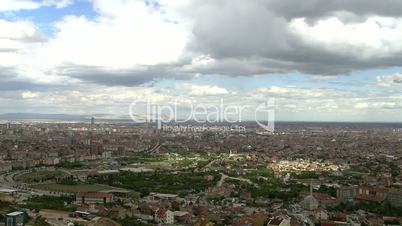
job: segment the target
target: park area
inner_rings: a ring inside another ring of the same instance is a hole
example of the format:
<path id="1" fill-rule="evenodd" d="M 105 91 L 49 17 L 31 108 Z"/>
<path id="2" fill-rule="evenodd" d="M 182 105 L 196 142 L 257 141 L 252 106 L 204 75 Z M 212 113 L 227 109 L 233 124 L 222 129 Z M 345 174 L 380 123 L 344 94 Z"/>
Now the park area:
<path id="1" fill-rule="evenodd" d="M 31 187 L 35 189 L 50 191 L 55 192 L 69 193 L 90 192 L 98 192 L 114 190 L 119 190 L 124 191 L 123 189 L 119 188 L 112 187 L 107 185 L 95 184 L 91 184 L 81 183 L 74 185 L 68 185 L 62 184 L 50 183 L 48 184 L 40 184 L 32 185 Z"/>
<path id="2" fill-rule="evenodd" d="M 69 175 L 65 172 L 60 170 L 33 170 L 35 171 L 20 174 L 15 176 L 14 180 L 21 182 L 30 184 L 33 183 L 40 183 L 48 181 L 55 181 L 61 178 L 68 176 Z"/>

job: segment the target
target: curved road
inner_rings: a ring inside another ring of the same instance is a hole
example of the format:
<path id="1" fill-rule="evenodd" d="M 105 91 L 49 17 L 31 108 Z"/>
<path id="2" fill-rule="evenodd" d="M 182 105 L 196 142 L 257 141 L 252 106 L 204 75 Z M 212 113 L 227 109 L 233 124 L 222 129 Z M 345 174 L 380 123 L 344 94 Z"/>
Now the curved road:
<path id="1" fill-rule="evenodd" d="M 241 181 L 246 182 L 257 187 L 259 187 L 258 184 L 253 183 L 251 180 L 239 177 L 231 177 L 225 174 L 221 173 L 219 174 L 221 174 L 221 178 L 218 182 L 217 185 L 218 187 L 222 186 L 223 182 L 224 184 L 225 179 L 229 178 L 230 179 L 237 180 Z"/>
<path id="2" fill-rule="evenodd" d="M 69 195 L 66 193 L 56 193 L 48 191 L 35 189 L 29 187 L 29 184 L 21 182 L 18 182 L 13 179 L 16 175 L 29 172 L 31 171 L 27 170 L 15 170 L 17 171 L 5 172 L 1 173 L 0 176 L 0 188 L 3 189 L 13 189 L 21 191 L 28 193 L 32 195 L 38 195 L 43 196 L 41 195 L 52 196 L 56 196 Z"/>

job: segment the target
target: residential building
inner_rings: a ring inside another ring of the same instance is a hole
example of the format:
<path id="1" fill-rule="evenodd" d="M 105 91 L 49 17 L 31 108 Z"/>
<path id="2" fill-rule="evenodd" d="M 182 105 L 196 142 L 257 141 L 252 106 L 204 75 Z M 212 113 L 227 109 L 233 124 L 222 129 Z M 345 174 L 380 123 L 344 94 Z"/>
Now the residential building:
<path id="1" fill-rule="evenodd" d="M 166 224 L 174 224 L 174 212 L 170 211 L 171 210 L 167 210 L 164 208 L 159 208 L 155 213 L 155 214 L 154 218 L 156 222 Z"/>
<path id="2" fill-rule="evenodd" d="M 341 200 L 351 200 L 357 195 L 358 191 L 358 187 L 356 186 L 351 186 L 349 187 L 342 187 L 338 189 L 337 190 L 337 198 Z"/>
<path id="3" fill-rule="evenodd" d="M 25 225 L 24 220 L 25 222 L 25 213 L 20 211 L 16 211 L 18 212 L 13 212 L 6 215 L 6 226 L 23 226 Z"/>
<path id="4" fill-rule="evenodd" d="M 290 226 L 290 217 L 288 216 L 275 216 L 271 218 L 268 222 L 267 226 Z"/>

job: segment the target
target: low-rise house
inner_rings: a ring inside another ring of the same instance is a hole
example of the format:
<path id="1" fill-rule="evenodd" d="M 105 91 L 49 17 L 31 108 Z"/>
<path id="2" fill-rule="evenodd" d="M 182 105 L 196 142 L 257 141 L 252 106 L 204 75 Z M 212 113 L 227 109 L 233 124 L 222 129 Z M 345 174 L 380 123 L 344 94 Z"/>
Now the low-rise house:
<path id="1" fill-rule="evenodd" d="M 328 211 L 326 211 L 323 209 L 320 208 L 318 209 L 314 212 L 315 216 L 315 219 L 320 220 L 318 221 L 324 220 L 328 220 L 329 216 L 327 212 Z"/>
<path id="2" fill-rule="evenodd" d="M 185 211 L 174 211 L 174 222 L 176 222 L 184 224 L 188 224 L 190 222 L 191 218 L 191 216 L 189 212 Z"/>
<path id="3" fill-rule="evenodd" d="M 348 187 L 342 187 L 338 189 L 337 190 L 337 198 L 341 200 L 351 200 L 357 195 L 358 191 L 358 187 L 356 186 L 350 186 Z"/>
<path id="4" fill-rule="evenodd" d="M 155 221 L 159 223 L 168 224 L 174 224 L 174 212 L 170 211 L 171 210 L 167 210 L 164 208 L 160 208 L 155 212 L 154 219 Z"/>
<path id="5" fill-rule="evenodd" d="M 42 163 L 45 165 L 49 166 L 53 166 L 59 164 L 60 162 L 60 158 L 56 157 L 47 157 L 49 158 L 45 158 Z"/>
<path id="6" fill-rule="evenodd" d="M 370 202 L 381 203 L 386 199 L 388 190 L 384 188 L 370 187 L 360 187 L 357 194 L 354 198 L 355 200 L 360 201 L 366 201 Z"/>
<path id="7" fill-rule="evenodd" d="M 270 219 L 268 222 L 267 226 L 290 226 L 290 217 L 285 215 L 281 215 L 279 216 L 275 216 L 271 218 Z"/>

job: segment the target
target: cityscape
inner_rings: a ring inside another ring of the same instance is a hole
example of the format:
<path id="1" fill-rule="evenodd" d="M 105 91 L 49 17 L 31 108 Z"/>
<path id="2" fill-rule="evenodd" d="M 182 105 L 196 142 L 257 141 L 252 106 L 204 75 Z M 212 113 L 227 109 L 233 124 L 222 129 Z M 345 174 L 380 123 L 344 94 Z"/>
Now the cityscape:
<path id="1" fill-rule="evenodd" d="M 37 225 L 153 225 L 157 224 L 176 225 L 368 225 L 399 224 L 402 211 L 402 179 L 401 174 L 402 124 L 326 123 L 278 122 L 274 133 L 266 133 L 253 122 L 244 123 L 245 130 L 228 130 L 224 124 L 205 125 L 199 129 L 176 130 L 179 125 L 167 125 L 160 129 L 154 124 L 134 124 L 125 122 L 99 121 L 92 117 L 85 122 L 49 122 L 41 121 L 5 122 L 1 126 L 1 159 L 0 192 L 2 212 L 7 219 L 16 211 L 27 216 Z"/>
<path id="2" fill-rule="evenodd" d="M 0 0 L 0 226 L 396 226 L 402 223 L 402 0 L 82 0 Z"/>

